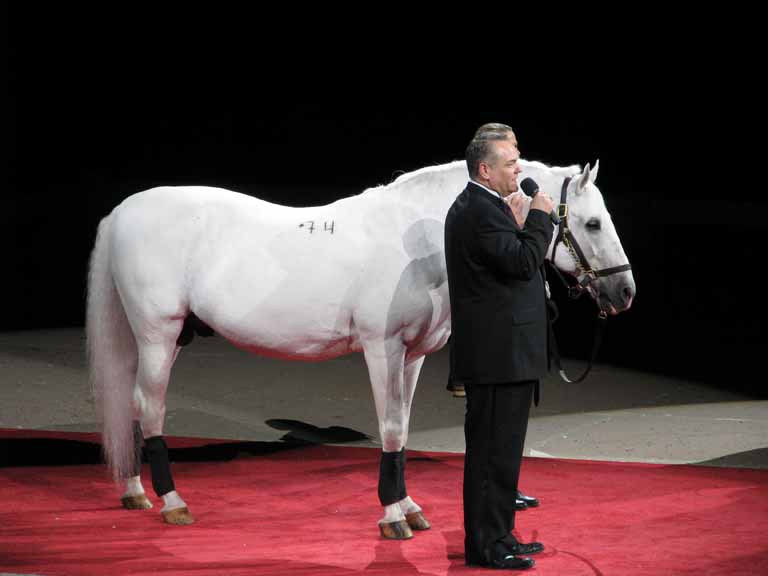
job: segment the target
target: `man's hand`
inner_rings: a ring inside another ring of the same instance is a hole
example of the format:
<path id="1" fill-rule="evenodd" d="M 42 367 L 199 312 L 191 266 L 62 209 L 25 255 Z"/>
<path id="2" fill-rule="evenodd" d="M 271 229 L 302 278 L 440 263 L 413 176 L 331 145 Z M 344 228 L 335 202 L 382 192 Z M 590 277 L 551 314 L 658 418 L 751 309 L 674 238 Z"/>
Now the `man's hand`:
<path id="1" fill-rule="evenodd" d="M 524 225 L 523 208 L 525 203 L 524 199 L 524 195 L 521 191 L 516 193 L 510 194 L 504 199 L 510 208 L 517 223 L 521 229 Z"/>
<path id="2" fill-rule="evenodd" d="M 541 210 L 548 214 L 549 214 L 553 211 L 555 206 L 553 201 L 550 197 L 540 191 L 539 193 L 535 195 L 531 203 L 530 209 L 536 209 Z"/>

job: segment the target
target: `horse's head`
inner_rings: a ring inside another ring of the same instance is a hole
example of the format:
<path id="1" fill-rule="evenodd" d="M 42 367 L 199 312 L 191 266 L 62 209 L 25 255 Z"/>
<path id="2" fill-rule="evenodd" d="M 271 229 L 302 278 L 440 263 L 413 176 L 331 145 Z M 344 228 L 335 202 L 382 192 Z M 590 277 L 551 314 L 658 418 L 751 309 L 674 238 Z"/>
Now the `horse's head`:
<path id="1" fill-rule="evenodd" d="M 592 169 L 588 163 L 581 173 L 571 178 L 567 185 L 565 200 L 554 197 L 555 202 L 564 201 L 567 205 L 567 213 L 561 224 L 560 229 L 555 231 L 556 237 L 553 261 L 558 268 L 575 276 L 579 281 L 579 285 L 590 293 L 602 311 L 613 314 L 629 309 L 636 292 L 635 282 L 626 256 L 600 190 L 595 184 L 599 166 L 599 160 Z"/>

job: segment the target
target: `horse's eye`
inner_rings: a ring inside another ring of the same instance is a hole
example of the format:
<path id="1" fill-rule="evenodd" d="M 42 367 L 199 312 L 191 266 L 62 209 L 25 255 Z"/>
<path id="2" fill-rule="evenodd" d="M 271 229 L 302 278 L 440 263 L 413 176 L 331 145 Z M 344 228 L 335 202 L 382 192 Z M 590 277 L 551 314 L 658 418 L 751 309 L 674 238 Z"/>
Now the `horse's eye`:
<path id="1" fill-rule="evenodd" d="M 600 220 L 596 218 L 591 218 L 586 224 L 587 229 L 591 231 L 597 231 L 601 229 L 601 225 Z"/>

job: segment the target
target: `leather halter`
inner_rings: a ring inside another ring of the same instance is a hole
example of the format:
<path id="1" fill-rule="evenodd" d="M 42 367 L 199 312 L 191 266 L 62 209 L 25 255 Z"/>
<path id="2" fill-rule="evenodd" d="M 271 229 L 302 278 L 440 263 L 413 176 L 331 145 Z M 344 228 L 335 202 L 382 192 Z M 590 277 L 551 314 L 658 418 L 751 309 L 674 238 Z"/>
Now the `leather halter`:
<path id="1" fill-rule="evenodd" d="M 593 270 L 568 225 L 567 191 L 571 178 L 567 177 L 562 184 L 560 203 L 558 207 L 558 214 L 560 221 L 558 232 L 552 251 L 550 266 L 568 289 L 569 295 L 573 300 L 579 297 L 586 291 L 590 291 L 595 296 L 599 295 L 599 290 L 591 285 L 599 278 L 631 270 L 630 263 L 614 267 L 597 270 Z M 548 301 L 548 324 L 549 360 L 555 364 L 562 379 L 570 383 L 577 383 L 583 381 L 590 372 L 602 342 L 607 319 L 607 311 L 602 309 L 598 298 L 595 298 L 599 311 L 589 362 L 584 372 L 576 379 L 569 378 L 562 366 L 553 327 L 558 315 L 556 306 L 552 300 Z M 554 265 L 556 250 L 561 243 L 565 246 L 574 261 L 579 272 L 576 285 L 570 286 L 556 266 Z"/>
<path id="2" fill-rule="evenodd" d="M 558 207 L 558 215 L 561 221 L 558 229 L 558 233 L 552 251 L 551 264 L 568 289 L 570 298 L 575 299 L 581 296 L 585 290 L 591 289 L 595 293 L 596 289 L 591 285 L 599 278 L 631 270 L 631 266 L 629 263 L 619 266 L 595 270 L 590 265 L 584 253 L 568 225 L 568 214 L 567 191 L 571 178 L 567 176 L 562 185 L 560 203 Z M 576 285 L 572 286 L 568 284 L 554 265 L 556 251 L 561 242 L 574 260 L 579 272 Z M 608 313 L 600 308 L 600 316 L 605 317 Z"/>

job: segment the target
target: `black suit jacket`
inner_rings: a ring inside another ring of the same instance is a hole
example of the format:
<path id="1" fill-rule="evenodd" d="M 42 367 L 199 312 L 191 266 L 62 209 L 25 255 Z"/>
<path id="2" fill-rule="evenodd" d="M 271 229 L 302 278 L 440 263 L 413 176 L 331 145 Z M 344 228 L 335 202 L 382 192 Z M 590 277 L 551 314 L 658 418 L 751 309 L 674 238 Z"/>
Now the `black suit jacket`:
<path id="1" fill-rule="evenodd" d="M 453 381 L 470 384 L 488 384 L 538 379 L 547 373 L 547 321 L 544 283 L 540 270 L 552 238 L 553 228 L 548 214 L 540 210 L 531 210 L 522 231 L 500 200 L 470 181 L 449 210 L 445 225 L 445 250 L 450 296 L 452 329 L 451 340 Z"/>

